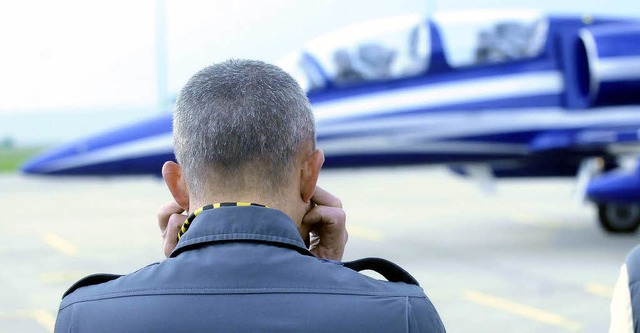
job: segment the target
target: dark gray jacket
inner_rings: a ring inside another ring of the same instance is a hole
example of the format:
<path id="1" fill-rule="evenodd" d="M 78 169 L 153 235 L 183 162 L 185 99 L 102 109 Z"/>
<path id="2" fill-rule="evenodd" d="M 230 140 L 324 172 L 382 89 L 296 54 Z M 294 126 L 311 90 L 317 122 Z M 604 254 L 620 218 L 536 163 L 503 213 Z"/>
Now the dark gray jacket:
<path id="1" fill-rule="evenodd" d="M 277 210 L 259 207 L 225 207 L 204 211 L 194 220 L 190 229 L 180 240 L 170 258 L 124 276 L 106 275 L 94 275 L 79 281 L 63 296 L 54 332 L 350 332 L 444 332 L 444 327 L 434 307 L 418 284 L 380 281 L 365 276 L 348 267 L 358 269 L 379 267 L 384 275 L 392 280 L 410 282 L 415 281 L 400 268 L 382 260 L 364 261 L 344 265 L 340 263 L 318 259 L 307 250 L 294 224 L 288 216 Z"/>

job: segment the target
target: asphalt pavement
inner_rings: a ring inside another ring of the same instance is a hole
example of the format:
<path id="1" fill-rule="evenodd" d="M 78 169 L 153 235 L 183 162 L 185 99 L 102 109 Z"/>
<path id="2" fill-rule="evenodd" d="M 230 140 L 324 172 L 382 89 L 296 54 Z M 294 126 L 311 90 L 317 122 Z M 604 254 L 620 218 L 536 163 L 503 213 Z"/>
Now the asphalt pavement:
<path id="1" fill-rule="evenodd" d="M 320 184 L 341 198 L 345 207 L 350 238 L 344 260 L 368 256 L 384 257 L 401 265 L 417 278 L 438 310 L 449 332 L 607 332 L 610 296 L 625 254 L 640 241 L 639 235 L 614 236 L 603 232 L 597 224 L 595 211 L 591 206 L 580 203 L 573 194 L 573 180 L 509 180 L 496 183 L 494 192 L 488 193 L 472 182 L 452 175 L 442 168 L 413 167 L 322 171 Z M 159 205 L 171 199 L 161 180 L 153 177 L 97 178 L 34 178 L 6 174 L 0 176 L 0 210 L 4 216 L 0 220 L 0 284 L 0 332 L 52 332 L 60 296 L 77 279 L 95 272 L 126 273 L 163 258 L 160 233 L 154 216 Z"/>

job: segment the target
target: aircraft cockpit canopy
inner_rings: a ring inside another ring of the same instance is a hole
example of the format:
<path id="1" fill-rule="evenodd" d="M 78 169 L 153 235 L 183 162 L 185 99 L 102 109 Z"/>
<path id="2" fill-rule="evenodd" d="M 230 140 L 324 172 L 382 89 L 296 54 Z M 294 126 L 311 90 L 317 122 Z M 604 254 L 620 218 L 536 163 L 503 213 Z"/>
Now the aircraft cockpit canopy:
<path id="1" fill-rule="evenodd" d="M 365 82 L 385 81 L 420 75 L 428 70 L 432 54 L 429 21 L 421 15 L 407 15 L 371 21 L 348 27 L 317 38 L 308 43 L 303 50 L 289 55 L 279 64 L 299 81 L 301 86 L 307 91 L 332 87 L 348 86 Z M 536 57 L 543 52 L 547 37 L 548 21 L 540 12 L 523 10 L 474 10 L 459 12 L 443 12 L 434 15 L 433 22 L 441 38 L 443 52 L 448 65 L 452 68 L 493 64 Z"/>
<path id="2" fill-rule="evenodd" d="M 388 80 L 417 75 L 426 71 L 429 63 L 429 32 L 428 21 L 421 15 L 407 15 L 372 21 L 348 27 L 315 39 L 308 43 L 302 51 L 287 56 L 280 65 L 292 75 L 306 91 L 324 88 L 330 85 L 337 86 L 345 86 L 363 82 Z"/>
<path id="3" fill-rule="evenodd" d="M 540 12 L 523 10 L 514 11 L 484 10 L 475 10 L 466 12 L 445 12 L 434 15 L 434 22 L 440 32 L 445 56 L 449 65 L 454 68 L 458 67 L 485 64 L 492 64 L 536 57 L 544 51 L 548 28 L 548 21 Z"/>

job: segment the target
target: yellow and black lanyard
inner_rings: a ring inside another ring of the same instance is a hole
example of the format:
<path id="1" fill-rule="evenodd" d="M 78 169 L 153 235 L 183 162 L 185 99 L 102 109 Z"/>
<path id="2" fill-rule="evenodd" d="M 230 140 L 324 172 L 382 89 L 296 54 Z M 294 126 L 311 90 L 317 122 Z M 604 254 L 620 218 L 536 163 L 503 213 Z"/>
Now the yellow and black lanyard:
<path id="1" fill-rule="evenodd" d="M 216 203 L 205 206 L 198 209 L 191 214 L 189 216 L 185 222 L 183 223 L 182 227 L 179 231 L 177 236 L 178 240 L 186 233 L 196 216 L 198 216 L 201 212 L 205 210 L 214 209 L 222 207 L 244 207 L 248 206 L 265 207 L 269 208 L 264 205 L 254 203 L 236 202 L 225 202 L 221 203 Z"/>

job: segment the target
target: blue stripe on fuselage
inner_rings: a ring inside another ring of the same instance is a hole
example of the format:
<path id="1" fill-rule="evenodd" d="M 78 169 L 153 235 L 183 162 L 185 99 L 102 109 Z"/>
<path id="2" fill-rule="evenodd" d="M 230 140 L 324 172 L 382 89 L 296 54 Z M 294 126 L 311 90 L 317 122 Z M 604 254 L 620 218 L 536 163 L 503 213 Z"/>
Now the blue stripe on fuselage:
<path id="1" fill-rule="evenodd" d="M 332 168 L 386 166 L 445 163 L 460 163 L 472 161 L 477 162 L 508 158 L 522 158 L 518 155 L 511 156 L 502 154 L 498 155 L 477 153 L 479 154 L 467 153 L 431 153 L 427 154 L 413 153 L 395 153 L 393 154 L 363 154 L 341 155 L 328 155 L 322 168 Z"/>
<path id="2" fill-rule="evenodd" d="M 133 141 L 147 138 L 172 132 L 172 115 L 168 114 L 159 117 L 155 117 L 146 121 L 94 136 L 62 146 L 56 149 L 51 150 L 30 160 L 22 167 L 22 171 L 26 173 L 39 173 L 51 163 L 75 156 L 86 154 L 101 149 L 115 146 Z M 82 167 L 78 167 L 51 174 L 69 174 L 74 173 L 74 170 L 81 171 Z M 92 174 L 88 171 L 86 172 L 78 172 L 78 174 Z M 98 166 L 94 166 L 94 170 L 103 170 Z M 118 173 L 114 171 L 113 174 Z"/>
<path id="3" fill-rule="evenodd" d="M 364 120 L 383 119 L 396 119 L 407 116 L 413 116 L 422 114 L 426 117 L 430 116 L 434 113 L 445 113 L 448 115 L 455 115 L 456 111 L 462 113 L 469 114 L 473 112 L 480 113 L 484 110 L 499 111 L 506 111 L 522 108 L 531 108 L 560 107 L 561 94 L 545 94 L 543 95 L 529 96 L 505 98 L 485 101 L 480 101 L 446 105 L 441 106 L 398 111 L 396 110 L 389 110 L 389 112 L 372 115 L 359 115 L 351 117 L 344 117 L 329 119 L 318 120 L 318 126 L 326 126 L 344 123 L 351 123 Z"/>
<path id="4" fill-rule="evenodd" d="M 309 92 L 308 97 L 312 104 L 320 103 L 362 95 L 386 92 L 421 86 L 436 86 L 440 84 L 449 83 L 458 81 L 491 78 L 498 77 L 502 75 L 512 75 L 553 70 L 557 70 L 557 66 L 548 59 L 540 58 L 516 61 L 497 65 L 480 65 L 455 69 L 449 72 L 432 74 L 415 77 L 404 78 L 391 81 L 376 81 L 360 83 L 354 85 Z"/>
<path id="5" fill-rule="evenodd" d="M 47 172 L 50 175 L 67 175 L 72 176 L 95 175 L 97 174 L 106 176 L 111 175 L 141 175 L 150 174 L 149 170 L 156 170 L 158 176 L 161 176 L 161 167 L 165 161 L 175 161 L 174 153 L 169 154 L 154 154 L 142 156 L 134 158 L 129 158 L 113 161 L 86 165 Z"/>

